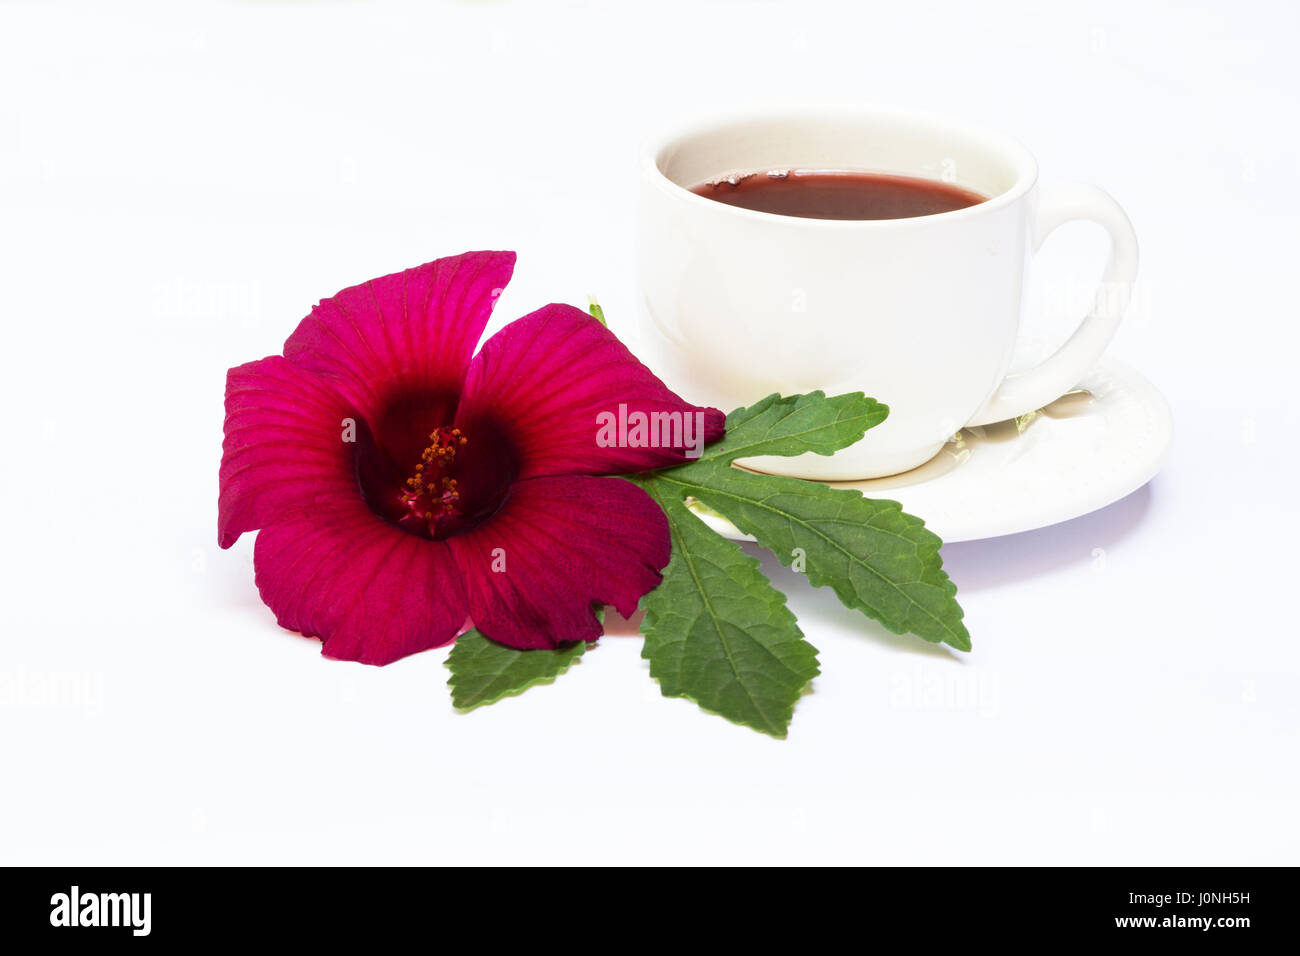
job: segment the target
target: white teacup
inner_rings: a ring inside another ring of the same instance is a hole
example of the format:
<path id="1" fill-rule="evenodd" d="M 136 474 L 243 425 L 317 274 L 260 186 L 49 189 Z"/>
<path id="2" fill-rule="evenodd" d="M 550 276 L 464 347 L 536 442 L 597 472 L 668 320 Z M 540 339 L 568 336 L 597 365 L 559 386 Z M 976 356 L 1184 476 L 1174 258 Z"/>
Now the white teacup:
<path id="1" fill-rule="evenodd" d="M 641 322 L 632 339 L 638 354 L 668 385 L 694 402 L 730 410 L 772 393 L 862 391 L 890 406 L 890 418 L 859 443 L 834 455 L 752 459 L 745 464 L 774 473 L 833 480 L 885 476 L 915 468 L 934 456 L 961 427 L 1008 419 L 1037 409 L 1072 389 L 1102 354 L 1128 304 L 1137 264 L 1137 240 L 1122 208 L 1102 190 L 1079 184 L 1039 187 L 1035 158 L 1016 141 L 967 122 L 904 110 L 808 108 L 729 118 L 674 132 L 652 143 L 642 159 L 639 252 Z M 689 188 L 732 172 L 789 169 L 864 169 L 948 181 L 989 198 L 968 208 L 915 218 L 847 221 L 799 218 L 740 208 L 694 194 Z M 1064 346 L 1031 371 L 1007 376 L 1019 327 L 1026 261 L 1054 228 L 1079 218 L 1099 222 L 1111 234 L 1112 252 L 1093 308 Z"/>

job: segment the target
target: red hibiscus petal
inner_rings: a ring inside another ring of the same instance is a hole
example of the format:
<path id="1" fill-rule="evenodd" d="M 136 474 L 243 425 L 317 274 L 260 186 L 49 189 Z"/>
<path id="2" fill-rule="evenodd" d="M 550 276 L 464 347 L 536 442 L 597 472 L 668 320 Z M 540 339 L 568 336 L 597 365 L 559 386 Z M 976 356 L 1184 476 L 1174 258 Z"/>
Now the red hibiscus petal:
<path id="1" fill-rule="evenodd" d="M 442 259 L 345 289 L 316 306 L 285 343 L 284 355 L 300 367 L 324 376 L 374 424 L 383 413 L 386 401 L 403 390 L 459 392 L 469 362 L 498 297 L 512 275 L 516 257 L 513 252 L 472 252 Z"/>
<path id="2" fill-rule="evenodd" d="M 259 532 L 254 551 L 256 583 L 264 602 L 274 611 L 280 626 L 323 639 L 322 653 L 331 658 L 381 665 L 451 641 L 467 618 L 467 603 L 460 575 L 448 545 L 407 534 L 371 514 L 359 498 L 353 503 L 340 505 L 290 521 L 273 524 Z"/>
<path id="3" fill-rule="evenodd" d="M 345 437 L 348 407 L 341 397 L 320 381 L 278 355 L 230 369 L 227 375 L 223 453 L 219 476 L 218 529 L 220 547 L 229 548 L 240 535 L 334 500 L 358 497 L 357 485 Z"/>
<path id="4" fill-rule="evenodd" d="M 473 624 L 493 640 L 521 649 L 550 648 L 578 640 L 594 641 L 602 633 L 592 605 L 612 604 L 626 617 L 633 613 L 641 596 L 661 582 L 660 570 L 668 563 L 671 548 L 666 518 L 652 499 L 637 486 L 617 478 L 571 476 L 536 478 L 517 483 L 501 511 L 479 529 L 448 539 L 465 580 Z"/>
<path id="5" fill-rule="evenodd" d="M 693 406 L 670 391 L 610 331 L 587 314 L 571 306 L 551 304 L 510 324 L 487 341 L 471 362 L 456 419 L 473 436 L 476 420 L 488 420 L 504 430 L 520 457 L 520 478 L 564 474 L 615 474 L 649 470 L 681 463 L 691 457 L 682 446 L 703 433 L 697 448 L 722 436 L 726 416 L 716 409 Z M 666 426 L 657 446 L 630 447 L 630 443 L 607 445 L 601 437 L 602 416 L 619 417 L 621 405 L 626 415 L 677 416 L 676 433 Z"/>

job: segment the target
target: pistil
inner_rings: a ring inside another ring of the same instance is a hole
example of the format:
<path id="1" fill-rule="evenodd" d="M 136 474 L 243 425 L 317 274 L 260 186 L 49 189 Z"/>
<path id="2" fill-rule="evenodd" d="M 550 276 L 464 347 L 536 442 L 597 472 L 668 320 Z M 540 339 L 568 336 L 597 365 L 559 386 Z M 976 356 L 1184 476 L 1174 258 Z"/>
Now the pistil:
<path id="1" fill-rule="evenodd" d="M 449 474 L 458 453 L 469 441 L 459 428 L 440 426 L 428 434 L 429 444 L 422 450 L 421 459 L 405 482 L 401 499 L 407 511 L 401 523 L 414 527 L 423 526 L 431 537 L 438 537 L 439 524 L 459 515 L 460 492 L 457 479 Z"/>

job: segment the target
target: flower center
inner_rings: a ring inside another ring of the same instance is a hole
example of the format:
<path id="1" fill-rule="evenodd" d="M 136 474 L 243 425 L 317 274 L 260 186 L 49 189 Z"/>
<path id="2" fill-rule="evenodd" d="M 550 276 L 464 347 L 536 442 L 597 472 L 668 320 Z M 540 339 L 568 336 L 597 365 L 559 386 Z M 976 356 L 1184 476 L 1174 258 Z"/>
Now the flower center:
<path id="1" fill-rule="evenodd" d="M 413 473 L 406 479 L 400 500 L 407 512 L 398 522 L 410 530 L 423 531 L 435 539 L 461 515 L 459 481 L 450 473 L 460 450 L 469 443 L 459 428 L 440 426 L 428 434 L 429 444 L 422 450 L 419 462 L 414 465 Z"/>
<path id="2" fill-rule="evenodd" d="M 501 508 L 520 469 L 516 445 L 494 419 L 480 416 L 470 423 L 442 424 L 455 421 L 457 396 L 443 391 L 399 391 L 371 420 L 358 422 L 354 459 L 357 480 L 364 501 L 375 515 L 413 535 L 439 540 L 470 531 L 491 518 Z"/>

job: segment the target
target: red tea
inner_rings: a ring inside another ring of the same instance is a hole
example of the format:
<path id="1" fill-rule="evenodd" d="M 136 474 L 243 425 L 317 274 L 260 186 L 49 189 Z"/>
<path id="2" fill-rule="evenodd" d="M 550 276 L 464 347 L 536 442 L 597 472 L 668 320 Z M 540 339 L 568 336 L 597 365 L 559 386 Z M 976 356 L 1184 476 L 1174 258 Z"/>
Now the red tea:
<path id="1" fill-rule="evenodd" d="M 882 220 L 925 216 L 966 208 L 984 201 L 986 197 L 948 182 L 899 175 L 847 170 L 790 169 L 729 176 L 692 187 L 692 192 L 723 203 L 757 211 L 802 218 L 838 220 Z"/>

